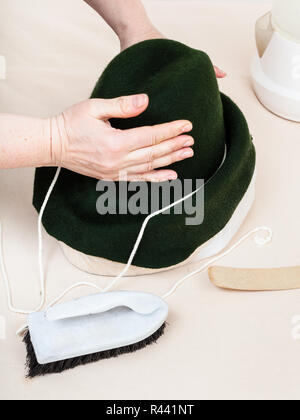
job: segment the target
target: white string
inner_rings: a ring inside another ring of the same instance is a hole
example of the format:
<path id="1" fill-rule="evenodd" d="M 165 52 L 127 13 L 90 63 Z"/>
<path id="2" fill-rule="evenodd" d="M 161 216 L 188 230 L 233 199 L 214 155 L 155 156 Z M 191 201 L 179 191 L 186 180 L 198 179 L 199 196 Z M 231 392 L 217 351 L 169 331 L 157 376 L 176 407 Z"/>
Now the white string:
<path id="1" fill-rule="evenodd" d="M 2 243 L 3 242 L 2 225 L 0 221 L 0 266 L 6 289 L 9 310 L 14 313 L 24 315 L 28 315 L 35 312 L 39 312 L 44 307 L 46 299 L 45 284 L 45 278 L 43 264 L 43 248 L 42 225 L 42 221 L 45 210 L 61 171 L 61 168 L 59 167 L 49 188 L 43 203 L 41 207 L 38 219 L 38 250 L 39 272 L 41 295 L 41 300 L 39 305 L 36 309 L 31 311 L 15 308 L 13 305 L 10 284 L 4 262 L 4 255 Z M 193 192 L 172 204 L 150 215 L 145 219 L 129 259 L 125 267 L 120 274 L 109 283 L 107 287 L 103 289 L 95 284 L 86 282 L 80 282 L 75 284 L 66 290 L 48 306 L 53 306 L 65 297 L 68 293 L 76 288 L 86 286 L 94 288 L 101 292 L 106 292 L 112 289 L 117 282 L 122 278 L 123 278 L 130 268 L 137 252 L 147 226 L 150 220 L 154 217 L 172 208 L 191 197 L 200 191 L 203 186 Z"/>
<path id="2" fill-rule="evenodd" d="M 38 308 L 33 311 L 27 311 L 15 308 L 13 305 L 10 285 L 4 263 L 2 241 L 2 227 L 0 221 L 0 266 L 6 289 L 9 310 L 14 313 L 28 315 L 34 312 L 38 312 L 43 309 L 46 301 L 45 278 L 43 264 L 43 250 L 42 223 L 43 215 L 49 200 L 60 174 L 61 168 L 58 168 L 44 200 L 43 204 L 40 210 L 38 221 L 38 249 L 41 296 L 41 300 Z M 198 193 L 211 179 L 207 183 L 188 195 L 180 199 L 168 206 L 149 215 L 144 221 L 128 261 L 125 267 L 120 274 L 116 277 L 103 289 L 93 283 L 85 282 L 79 282 L 68 288 L 53 301 L 49 304 L 48 308 L 60 302 L 68 293 L 76 288 L 85 286 L 93 288 L 101 292 L 107 292 L 112 289 L 117 282 L 126 275 L 131 266 L 144 235 L 147 226 L 150 220 L 158 215 L 167 211 Z M 272 230 L 267 227 L 260 227 L 251 231 L 240 239 L 240 240 L 225 252 L 211 259 L 200 268 L 179 280 L 163 297 L 165 299 L 172 295 L 177 289 L 181 285 L 188 279 L 197 274 L 203 271 L 215 262 L 229 254 L 243 242 L 255 233 L 263 230 L 269 233 L 268 238 L 261 238 L 257 236 L 255 239 L 257 244 L 261 246 L 272 241 Z M 24 332 L 25 326 L 17 332 Z"/>
<path id="3" fill-rule="evenodd" d="M 272 241 L 273 233 L 272 229 L 268 227 L 258 227 L 250 231 L 241 238 L 232 246 L 226 251 L 216 256 L 208 261 L 203 266 L 184 277 L 176 282 L 174 286 L 166 293 L 162 297 L 162 299 L 166 299 L 175 293 L 175 292 L 185 281 L 209 268 L 212 264 L 218 261 L 231 253 L 245 241 L 255 233 L 261 232 L 263 231 L 268 232 L 268 236 L 264 238 L 257 235 L 254 239 L 255 243 L 259 246 L 264 246 Z M 76 288 L 84 286 L 90 287 L 95 289 L 101 292 L 106 292 L 110 290 L 114 286 L 118 279 L 121 279 L 126 273 L 130 267 L 131 264 L 128 263 L 126 267 L 120 275 L 112 280 L 110 284 L 104 289 L 92 283 L 85 282 L 77 283 L 67 289 L 58 297 L 52 302 L 48 305 L 46 309 L 48 309 L 53 306 L 60 302 L 67 294 Z M 144 231 L 146 227 L 147 223 L 145 223 L 145 228 L 140 231 L 141 238 L 137 240 L 136 245 L 136 249 L 135 254 L 133 251 L 131 256 L 133 260 L 139 244 L 143 236 Z M 153 217 L 155 215 L 150 215 Z"/>
<path id="4" fill-rule="evenodd" d="M 43 264 L 43 246 L 42 223 L 42 219 L 47 205 L 51 195 L 59 177 L 61 171 L 61 167 L 58 167 L 55 174 L 54 178 L 49 188 L 39 213 L 38 222 L 38 242 L 39 264 L 40 281 L 41 289 L 41 301 L 39 307 L 33 312 L 37 312 L 41 310 L 45 304 L 46 300 L 45 281 L 45 276 Z"/>
<path id="5" fill-rule="evenodd" d="M 141 228 L 135 244 L 132 251 L 128 261 L 125 267 L 121 273 L 111 281 L 108 285 L 103 291 L 106 292 L 112 289 L 117 282 L 126 275 L 131 266 L 136 254 L 138 250 L 143 237 L 147 226 L 151 219 L 173 208 L 187 200 L 192 197 L 203 189 L 207 184 L 211 182 L 217 174 L 222 166 L 226 158 L 227 154 L 227 145 L 226 145 L 223 159 L 217 171 L 211 177 L 208 181 L 199 188 L 186 196 L 178 200 L 172 204 L 167 206 L 162 209 L 155 212 L 146 217 Z"/>
<path id="6" fill-rule="evenodd" d="M 155 212 L 149 215 L 144 221 L 130 256 L 128 261 L 125 267 L 119 275 L 111 280 L 111 281 L 103 290 L 96 285 L 92 283 L 81 282 L 75 284 L 63 292 L 60 296 L 50 303 L 47 309 L 53 306 L 59 302 L 71 291 L 79 287 L 86 286 L 94 288 L 104 293 L 110 291 L 115 285 L 118 281 L 124 277 L 130 268 L 137 252 L 144 235 L 147 226 L 150 220 L 156 216 L 172 208 L 186 200 L 190 198 L 201 190 L 204 186 L 203 184 L 201 187 L 188 195 L 178 200 L 172 204 L 167 206 L 162 209 Z"/>
<path id="7" fill-rule="evenodd" d="M 259 239 L 259 245 L 261 246 L 265 245 L 270 242 L 271 242 L 273 234 L 272 230 L 268 227 L 259 227 L 252 230 L 245 235 L 226 251 L 218 255 L 211 259 L 203 265 L 198 269 L 187 275 L 178 281 L 167 293 L 162 296 L 163 299 L 167 299 L 169 297 L 174 294 L 178 287 L 182 285 L 185 281 L 194 276 L 202 272 L 208 268 L 214 263 L 218 261 L 231 253 L 245 241 L 255 233 L 262 231 L 266 231 L 270 234 L 265 238 L 256 236 L 255 241 Z"/>
<path id="8" fill-rule="evenodd" d="M 45 304 L 46 299 L 45 286 L 45 280 L 43 264 L 43 251 L 42 228 L 42 220 L 44 212 L 57 181 L 61 170 L 59 167 L 56 172 L 55 176 L 49 188 L 40 211 L 40 214 L 38 220 L 38 250 L 39 272 L 40 284 L 41 296 L 41 300 L 39 306 L 35 310 L 31 311 L 20 309 L 18 309 L 13 306 L 12 295 L 10 285 L 7 274 L 4 262 L 3 243 L 3 233 L 2 224 L 0 220 L 0 265 L 3 278 L 6 289 L 7 298 L 9 310 L 14 313 L 24 315 L 28 315 L 34 312 L 38 312 L 42 309 Z"/>
<path id="9" fill-rule="evenodd" d="M 194 195 L 198 193 L 203 187 L 203 186 L 198 189 L 183 198 L 178 200 L 172 204 L 167 206 L 162 209 L 155 212 L 151 214 L 145 219 L 141 228 L 137 239 L 128 261 L 124 269 L 117 277 L 112 280 L 104 290 L 104 292 L 111 290 L 116 283 L 123 277 L 124 277 L 130 268 L 137 252 L 145 232 L 147 226 L 151 219 L 162 213 L 169 210 L 177 205 L 190 198 Z"/>

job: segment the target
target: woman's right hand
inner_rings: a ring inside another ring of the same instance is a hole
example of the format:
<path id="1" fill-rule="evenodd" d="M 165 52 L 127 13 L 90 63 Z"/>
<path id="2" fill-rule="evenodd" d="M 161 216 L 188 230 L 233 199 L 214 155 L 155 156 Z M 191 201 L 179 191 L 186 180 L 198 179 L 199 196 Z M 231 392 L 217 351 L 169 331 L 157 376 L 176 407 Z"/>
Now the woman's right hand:
<path id="1" fill-rule="evenodd" d="M 98 179 L 115 181 L 119 180 L 161 182 L 176 179 L 178 175 L 173 170 L 158 169 L 194 156 L 192 148 L 194 141 L 192 137 L 185 134 L 192 130 L 192 123 L 184 120 L 148 127 L 137 128 L 123 131 L 110 127 L 109 118 L 125 118 L 136 117 L 146 110 L 149 104 L 149 97 L 144 94 L 107 100 L 101 99 L 92 99 L 81 103 L 72 107 L 59 116 L 51 119 L 51 165 L 60 166 L 81 174 Z"/>

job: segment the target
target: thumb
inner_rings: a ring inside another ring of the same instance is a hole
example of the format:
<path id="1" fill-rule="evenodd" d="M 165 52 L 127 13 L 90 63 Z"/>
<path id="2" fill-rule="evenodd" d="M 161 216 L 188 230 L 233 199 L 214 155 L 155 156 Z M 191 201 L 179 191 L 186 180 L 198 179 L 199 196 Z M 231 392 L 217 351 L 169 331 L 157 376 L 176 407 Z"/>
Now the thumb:
<path id="1" fill-rule="evenodd" d="M 146 110 L 149 104 L 149 97 L 145 94 L 138 95 L 126 96 L 112 99 L 92 99 L 91 102 L 92 116 L 98 119 L 123 118 L 127 118 L 134 117 L 139 115 Z"/>

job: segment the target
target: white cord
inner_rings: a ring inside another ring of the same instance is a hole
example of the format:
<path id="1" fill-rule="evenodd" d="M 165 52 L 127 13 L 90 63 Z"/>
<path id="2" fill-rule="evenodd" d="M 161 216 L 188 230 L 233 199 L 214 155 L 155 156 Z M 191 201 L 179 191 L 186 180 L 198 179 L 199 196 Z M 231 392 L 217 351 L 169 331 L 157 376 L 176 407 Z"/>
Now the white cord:
<path id="1" fill-rule="evenodd" d="M 178 281 L 167 293 L 162 296 L 163 299 L 166 299 L 172 295 L 177 289 L 180 286 L 187 280 L 192 277 L 202 272 L 208 268 L 214 263 L 218 261 L 231 253 L 245 241 L 255 233 L 263 231 L 266 231 L 270 234 L 266 238 L 258 237 L 255 238 L 255 242 L 258 241 L 260 246 L 266 245 L 267 243 L 271 242 L 273 235 L 272 229 L 268 227 L 258 227 L 249 232 L 245 235 L 226 251 L 218 255 L 211 259 L 207 262 L 200 268 L 187 275 Z"/>
<path id="2" fill-rule="evenodd" d="M 43 252 L 42 223 L 43 215 L 49 200 L 60 174 L 61 168 L 58 168 L 44 200 L 43 204 L 40 210 L 38 221 L 38 243 L 39 267 L 41 294 L 41 300 L 38 308 L 33 311 L 27 311 L 13 307 L 10 285 L 4 263 L 2 241 L 2 227 L 0 221 L 0 266 L 5 285 L 9 309 L 11 312 L 24 315 L 28 315 L 34 312 L 38 312 L 42 310 L 45 304 L 46 299 L 45 280 L 43 265 Z M 170 205 L 149 215 L 144 221 L 128 261 L 125 267 L 120 274 L 116 277 L 103 289 L 93 283 L 85 282 L 79 282 L 68 288 L 53 301 L 49 305 L 47 309 L 61 301 L 68 293 L 76 288 L 85 286 L 93 288 L 101 292 L 109 292 L 119 280 L 125 276 L 131 266 L 135 256 L 138 250 L 148 224 L 150 220 L 158 215 L 163 213 L 190 198 L 199 192 L 204 186 L 204 185 L 193 192 Z M 260 227 L 251 231 L 244 236 L 235 244 L 225 252 L 211 259 L 200 268 L 179 280 L 163 297 L 165 299 L 172 295 L 177 289 L 181 285 L 188 279 L 197 274 L 203 271 L 215 262 L 229 254 L 243 242 L 255 233 L 266 230 L 269 234 L 267 238 L 261 238 L 257 236 L 255 239 L 257 244 L 261 246 L 272 241 L 272 230 L 267 227 Z M 18 331 L 18 333 L 24 332 L 25 326 Z M 212 180 L 210 179 L 205 185 Z"/>
<path id="3" fill-rule="evenodd" d="M 33 311 L 18 309 L 13 306 L 11 290 L 4 262 L 3 244 L 3 231 L 1 221 L 0 224 L 0 266 L 6 289 L 9 310 L 12 312 L 17 314 L 28 315 L 33 312 L 39 312 L 43 307 L 45 303 L 46 298 L 45 287 L 45 281 L 43 265 L 43 251 L 42 228 L 42 220 L 44 212 L 57 181 L 61 170 L 59 167 L 56 172 L 55 176 L 49 188 L 40 211 L 40 214 L 38 220 L 38 249 L 39 271 L 40 284 L 41 294 L 41 300 L 39 306 Z"/>
<path id="4" fill-rule="evenodd" d="M 86 286 L 94 288 L 104 293 L 110 291 L 115 285 L 118 281 L 124 277 L 130 268 L 137 252 L 144 235 L 147 226 L 150 220 L 156 216 L 172 208 L 186 200 L 190 198 L 201 190 L 204 186 L 202 185 L 201 187 L 188 195 L 178 200 L 172 204 L 167 206 L 166 207 L 151 214 L 145 219 L 141 228 L 138 236 L 126 266 L 118 276 L 112 279 L 110 283 L 103 289 L 96 285 L 92 283 L 81 282 L 75 284 L 63 292 L 60 296 L 50 303 L 47 309 L 53 306 L 63 299 L 69 292 L 79 287 Z"/>
<path id="5" fill-rule="evenodd" d="M 209 268 L 212 264 L 220 260 L 231 253 L 245 241 L 249 238 L 254 234 L 263 231 L 268 232 L 268 236 L 264 238 L 257 235 L 254 239 L 255 243 L 259 246 L 264 246 L 272 241 L 273 233 L 271 228 L 262 226 L 264 227 L 258 227 L 250 231 L 241 238 L 233 245 L 226 251 L 218 255 L 211 259 L 199 268 L 176 282 L 174 286 L 166 293 L 162 297 L 162 299 L 166 299 L 175 293 L 175 292 L 185 281 Z M 60 302 L 68 293 L 76 288 L 83 286 L 94 288 L 101 292 L 106 292 L 110 290 L 116 284 L 117 280 L 121 279 L 126 273 L 132 264 L 128 262 L 127 266 L 124 269 L 120 275 L 112 280 L 110 284 L 104 289 L 103 289 L 92 283 L 88 283 L 84 282 L 75 284 L 66 290 L 58 297 L 52 302 L 51 302 L 47 308 L 48 309 L 53 306 Z M 131 259 L 133 260 L 144 232 L 147 224 L 146 219 L 144 223 L 145 224 L 144 229 L 142 228 L 139 236 L 140 236 L 136 242 L 136 246 L 132 252 Z M 154 213 L 151 217 L 154 217 Z"/>
<path id="6" fill-rule="evenodd" d="M 54 178 L 49 188 L 39 213 L 38 222 L 38 242 L 39 264 L 40 281 L 41 289 L 41 301 L 39 307 L 33 312 L 38 312 L 42 309 L 45 304 L 46 300 L 45 281 L 45 276 L 43 264 L 43 247 L 42 224 L 42 219 L 47 205 L 51 195 L 59 177 L 61 170 L 60 166 L 56 171 Z"/>
<path id="7" fill-rule="evenodd" d="M 144 221 L 133 249 L 131 253 L 130 257 L 123 271 L 115 278 L 114 278 L 104 290 L 104 292 L 111 290 L 113 286 L 117 283 L 117 281 L 126 275 L 131 266 L 139 247 L 145 232 L 147 226 L 151 219 L 162 213 L 169 210 L 179 204 L 190 198 L 194 195 L 198 193 L 203 187 L 203 186 L 198 189 L 183 198 L 178 200 L 172 204 L 167 206 L 162 209 L 155 212 L 149 215 Z"/>

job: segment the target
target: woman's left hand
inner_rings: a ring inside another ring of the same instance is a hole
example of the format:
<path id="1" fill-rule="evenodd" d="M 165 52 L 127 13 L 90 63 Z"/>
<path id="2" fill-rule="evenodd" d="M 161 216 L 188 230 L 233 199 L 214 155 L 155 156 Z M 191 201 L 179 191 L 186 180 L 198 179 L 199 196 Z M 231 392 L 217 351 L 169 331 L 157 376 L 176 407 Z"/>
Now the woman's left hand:
<path id="1" fill-rule="evenodd" d="M 122 51 L 139 42 L 152 39 L 160 39 L 165 38 L 155 27 L 151 25 L 148 29 L 144 28 L 142 32 L 136 33 L 132 31 L 128 33 L 125 32 L 124 34 L 120 36 L 121 49 Z M 227 73 L 223 71 L 223 70 L 216 66 L 214 66 L 215 72 L 217 78 L 225 78 L 227 75 Z"/>

